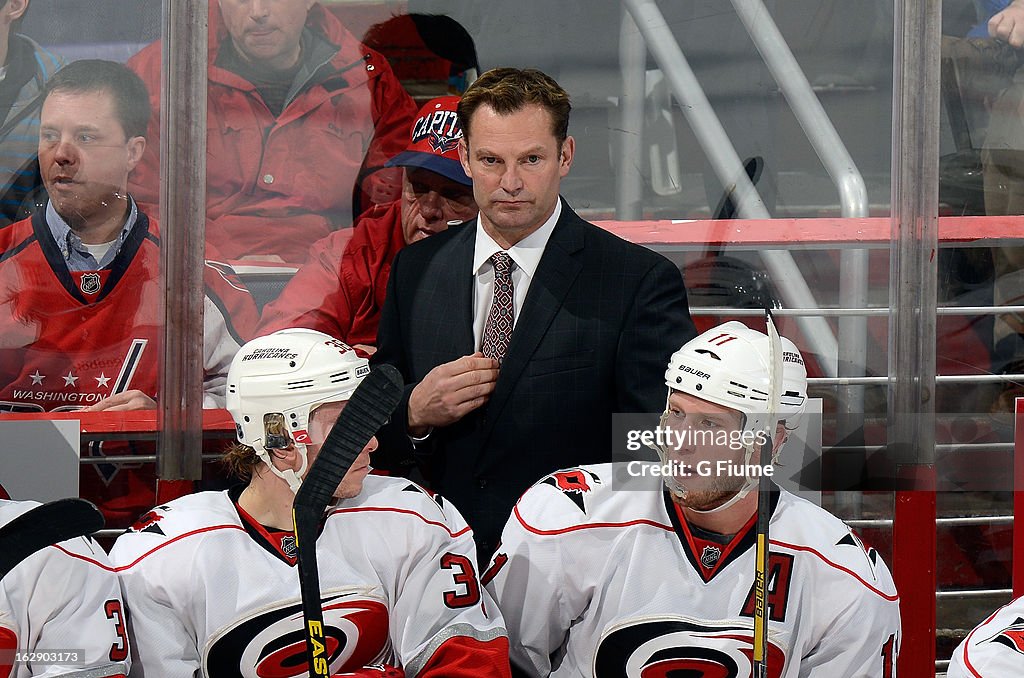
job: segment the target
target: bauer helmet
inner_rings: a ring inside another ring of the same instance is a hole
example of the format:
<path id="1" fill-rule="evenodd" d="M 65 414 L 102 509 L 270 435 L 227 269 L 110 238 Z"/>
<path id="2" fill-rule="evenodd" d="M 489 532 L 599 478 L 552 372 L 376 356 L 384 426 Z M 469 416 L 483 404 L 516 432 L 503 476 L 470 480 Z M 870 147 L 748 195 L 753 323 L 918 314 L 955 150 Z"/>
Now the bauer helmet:
<path id="1" fill-rule="evenodd" d="M 311 414 L 321 403 L 347 401 L 370 370 L 367 359 L 350 346 L 326 334 L 314 330 L 294 328 L 282 330 L 247 342 L 235 356 L 227 373 L 226 408 L 234 419 L 238 441 L 253 448 L 260 459 L 277 475 L 285 480 L 293 491 L 297 491 L 308 465 L 306 444 L 311 443 L 308 428 Z M 276 469 L 270 458 L 269 449 L 287 448 L 291 443 L 299 450 L 302 461 L 299 471 Z"/>
<path id="2" fill-rule="evenodd" d="M 664 378 L 670 392 L 679 391 L 740 412 L 744 415 L 743 431 L 764 432 L 770 424 L 769 380 L 771 369 L 770 340 L 768 336 L 737 321 L 731 321 L 710 329 L 688 342 L 671 356 Z M 800 352 L 789 338 L 780 337 L 782 349 L 782 378 L 778 409 L 773 418 L 779 421 L 789 419 L 802 413 L 806 399 L 806 369 Z"/>
<path id="3" fill-rule="evenodd" d="M 749 466 L 756 447 L 757 433 L 766 432 L 774 439 L 773 422 L 791 420 L 802 412 L 806 399 L 806 369 L 800 352 L 790 340 L 780 337 L 782 368 L 782 383 L 779 389 L 779 402 L 774 416 L 770 411 L 769 384 L 772 367 L 771 338 L 736 321 L 730 321 L 710 329 L 688 342 L 671 356 L 664 378 L 667 386 L 666 406 L 660 424 L 664 426 L 670 411 L 669 399 L 675 390 L 739 412 L 743 415 L 742 433 L 752 432 L 745 447 L 745 466 Z M 750 476 L 734 496 L 722 505 L 704 512 L 713 512 L 725 510 L 747 495 L 758 483 Z M 684 482 L 672 476 L 664 476 L 664 481 L 669 492 L 683 500 L 689 492 Z M 667 450 L 660 446 L 654 446 L 664 464 L 668 458 Z M 774 445 L 772 461 L 776 460 L 784 440 Z"/>

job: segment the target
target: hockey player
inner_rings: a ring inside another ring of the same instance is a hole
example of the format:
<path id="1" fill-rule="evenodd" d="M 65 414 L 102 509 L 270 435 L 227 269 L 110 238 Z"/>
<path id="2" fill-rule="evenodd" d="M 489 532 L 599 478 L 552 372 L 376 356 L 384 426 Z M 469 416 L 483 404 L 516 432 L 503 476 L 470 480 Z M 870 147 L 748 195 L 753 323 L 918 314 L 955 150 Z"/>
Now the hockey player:
<path id="1" fill-rule="evenodd" d="M 32 676 L 60 676 L 88 667 L 96 667 L 129 661 L 129 643 L 118 580 L 105 553 L 92 539 L 78 537 L 37 551 L 15 566 L 0 582 L 0 675 L 21 678 Z M 0 527 L 37 506 L 38 502 L 0 500 Z M 92 674 L 98 678 L 119 675 L 110 671 Z"/>
<path id="2" fill-rule="evenodd" d="M 662 464 L 636 462 L 578 467 L 557 472 L 536 483 L 517 503 L 483 581 L 502 609 L 509 632 L 513 662 L 531 675 L 613 677 L 659 675 L 750 676 L 752 667 L 755 561 L 756 469 L 768 430 L 769 337 L 731 321 L 701 334 L 672 355 L 665 377 L 669 390 L 661 427 L 667 443 L 659 447 Z M 889 572 L 874 550 L 865 547 L 844 523 L 820 508 L 777 487 L 772 490 L 767 601 L 769 676 L 891 677 L 900 638 L 898 598 Z M 806 373 L 800 352 L 783 338 L 780 419 L 790 420 L 802 410 L 806 395 Z M 773 461 L 787 437 L 785 420 L 771 431 Z"/>
<path id="3" fill-rule="evenodd" d="M 229 491 L 197 493 L 155 508 L 117 541 L 111 553 L 121 575 L 137 656 L 132 675 L 150 678 L 202 675 L 216 678 L 307 675 L 299 586 L 291 511 L 294 495 L 343 406 L 369 369 L 367 361 L 344 343 L 311 329 L 288 329 L 248 342 L 233 360 L 228 376 L 228 407 L 237 425 L 239 445 L 229 451 L 226 462 L 251 478 Z M 409 676 L 509 676 L 508 643 L 498 609 L 478 581 L 472 532 L 453 506 L 406 480 L 367 475 L 375 439 L 368 444 L 340 484 L 316 544 L 331 674 L 354 671 L 371 662 L 395 664 Z"/>
<path id="4" fill-rule="evenodd" d="M 947 678 L 999 678 L 1024 675 L 1024 598 L 1017 598 L 996 611 L 970 632 L 952 654 L 947 672 Z"/>

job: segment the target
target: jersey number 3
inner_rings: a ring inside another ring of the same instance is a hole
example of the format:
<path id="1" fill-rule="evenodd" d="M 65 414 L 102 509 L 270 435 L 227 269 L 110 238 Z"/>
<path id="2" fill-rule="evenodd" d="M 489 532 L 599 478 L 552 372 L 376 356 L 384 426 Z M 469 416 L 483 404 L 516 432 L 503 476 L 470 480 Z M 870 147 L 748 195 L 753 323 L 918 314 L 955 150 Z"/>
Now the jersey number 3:
<path id="1" fill-rule="evenodd" d="M 114 620 L 115 630 L 118 638 L 116 642 L 112 644 L 109 654 L 109 660 L 113 662 L 120 662 L 125 660 L 128 656 L 129 641 L 125 627 L 122 608 L 120 600 L 114 599 L 105 601 L 104 611 L 107 618 Z"/>
<path id="2" fill-rule="evenodd" d="M 452 576 L 455 584 L 457 585 L 455 590 L 448 590 L 444 592 L 444 601 L 446 606 L 454 609 L 475 606 L 480 601 L 480 592 L 479 585 L 472 562 L 466 556 L 450 553 L 445 553 L 440 560 L 440 568 L 447 570 L 453 570 Z"/>

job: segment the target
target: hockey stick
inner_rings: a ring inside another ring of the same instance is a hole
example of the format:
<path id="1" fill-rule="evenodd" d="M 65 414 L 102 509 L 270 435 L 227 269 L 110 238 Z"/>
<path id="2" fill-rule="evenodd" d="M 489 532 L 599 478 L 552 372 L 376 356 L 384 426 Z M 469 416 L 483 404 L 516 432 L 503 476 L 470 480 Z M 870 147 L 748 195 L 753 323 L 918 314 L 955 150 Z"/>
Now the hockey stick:
<path id="1" fill-rule="evenodd" d="M 293 519 L 296 545 L 298 550 L 298 568 L 310 678 L 329 678 L 329 669 L 324 632 L 319 579 L 315 547 L 319 529 L 325 510 L 345 475 L 364 447 L 390 416 L 398 404 L 403 390 L 403 382 L 398 370 L 384 363 L 367 375 L 348 401 L 329 433 L 297 492 L 293 505 Z"/>
<path id="2" fill-rule="evenodd" d="M 768 582 L 770 502 L 771 494 L 771 477 L 762 470 L 758 483 L 758 494 L 756 530 L 755 593 L 753 665 L 752 678 L 766 678 L 768 674 L 767 652 L 768 644 L 767 593 Z M 781 340 L 774 323 L 770 309 L 765 308 L 765 317 L 769 342 L 769 384 L 767 428 L 767 437 L 761 449 L 760 462 L 762 469 L 772 464 L 772 456 L 782 380 L 782 353 Z"/>
<path id="3" fill-rule="evenodd" d="M 7 575 L 13 568 L 37 551 L 59 542 L 81 536 L 87 536 L 103 528 L 105 524 L 103 515 L 95 505 L 82 499 L 69 498 L 46 503 L 18 516 L 0 529 L 0 578 Z"/>

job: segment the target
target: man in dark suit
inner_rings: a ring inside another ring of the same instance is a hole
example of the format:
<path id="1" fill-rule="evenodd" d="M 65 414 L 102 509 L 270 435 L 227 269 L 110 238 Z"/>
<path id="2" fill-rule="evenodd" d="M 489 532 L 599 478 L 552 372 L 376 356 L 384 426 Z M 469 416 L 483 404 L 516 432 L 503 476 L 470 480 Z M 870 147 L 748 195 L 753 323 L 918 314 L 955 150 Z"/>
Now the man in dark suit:
<path id="1" fill-rule="evenodd" d="M 656 252 L 628 243 L 579 218 L 559 196 L 559 184 L 573 162 L 574 139 L 567 135 L 570 98 L 554 80 L 539 71 L 502 68 L 486 72 L 465 92 L 457 110 L 463 131 L 459 157 L 473 184 L 480 217 L 404 249 L 394 259 L 373 362 L 395 364 L 406 379 L 405 397 L 380 439 L 387 456 L 373 460 L 376 466 L 393 467 L 396 460 L 418 458 L 431 485 L 458 505 L 475 532 L 482 560 L 490 555 L 516 498 L 536 479 L 565 466 L 611 461 L 612 412 L 658 412 L 664 409 L 663 371 L 672 350 L 696 335 L 689 313 L 682 278 L 676 267 Z"/>

